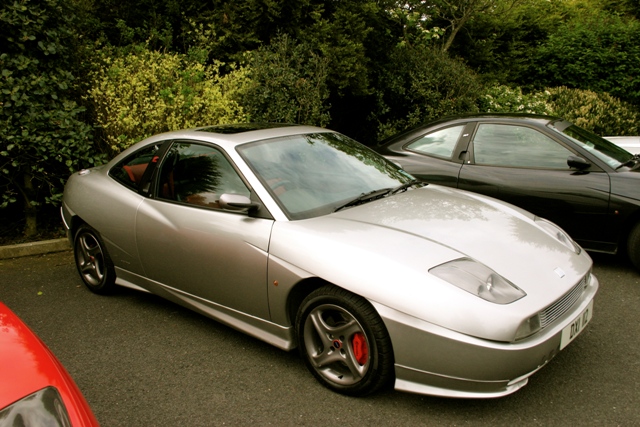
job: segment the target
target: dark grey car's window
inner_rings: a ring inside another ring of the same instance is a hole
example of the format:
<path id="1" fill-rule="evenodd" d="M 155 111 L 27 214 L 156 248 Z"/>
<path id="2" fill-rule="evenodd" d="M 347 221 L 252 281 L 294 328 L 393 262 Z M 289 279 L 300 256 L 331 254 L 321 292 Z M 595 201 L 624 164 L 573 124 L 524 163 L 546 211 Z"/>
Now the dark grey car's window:
<path id="1" fill-rule="evenodd" d="M 565 121 L 558 121 L 548 125 L 549 128 L 570 138 L 577 144 L 587 150 L 614 169 L 626 163 L 633 158 L 633 155 L 624 149 L 609 141 L 587 130 L 571 124 Z"/>
<path id="2" fill-rule="evenodd" d="M 552 139 L 537 130 L 523 126 L 496 124 L 480 124 L 473 141 L 475 163 L 481 165 L 533 168 L 556 169 L 568 169 L 567 160 L 573 153 Z"/>
<path id="3" fill-rule="evenodd" d="M 465 125 L 460 125 L 443 129 L 430 133 L 415 141 L 406 146 L 410 150 L 426 154 L 447 158 L 451 158 L 454 149 Z"/>
<path id="4" fill-rule="evenodd" d="M 250 192 L 227 158 L 218 150 L 212 146 L 188 143 L 175 143 L 169 150 L 162 164 L 160 169 L 157 193 L 158 198 L 175 201 L 197 206 L 213 208 L 220 208 L 218 201 L 221 195 L 226 193 L 250 196 Z"/>

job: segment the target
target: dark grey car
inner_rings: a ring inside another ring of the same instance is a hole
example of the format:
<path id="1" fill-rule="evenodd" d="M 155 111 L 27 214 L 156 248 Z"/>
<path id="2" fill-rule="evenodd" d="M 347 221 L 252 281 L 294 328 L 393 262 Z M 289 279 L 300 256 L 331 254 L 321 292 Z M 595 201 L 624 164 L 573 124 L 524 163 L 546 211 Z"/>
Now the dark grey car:
<path id="1" fill-rule="evenodd" d="M 383 141 L 376 147 L 377 151 L 397 163 L 414 176 L 428 182 L 468 190 L 497 198 L 513 204 L 554 222 L 566 231 L 585 249 L 598 252 L 612 253 L 627 251 L 636 267 L 640 267 L 640 170 L 638 158 L 613 143 L 558 117 L 517 114 L 480 114 L 446 118 L 419 126 Z"/>

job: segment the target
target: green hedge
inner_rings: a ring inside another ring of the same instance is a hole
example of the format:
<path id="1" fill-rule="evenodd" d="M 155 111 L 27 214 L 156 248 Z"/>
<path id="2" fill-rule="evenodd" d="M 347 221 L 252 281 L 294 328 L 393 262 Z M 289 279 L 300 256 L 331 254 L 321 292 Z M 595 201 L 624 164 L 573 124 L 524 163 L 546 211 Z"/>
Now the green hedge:
<path id="1" fill-rule="evenodd" d="M 26 235 L 36 235 L 38 224 L 37 215 L 43 204 L 59 204 L 64 183 L 71 172 L 102 162 L 104 157 L 93 148 L 92 127 L 86 122 L 85 109 L 79 103 L 77 76 L 82 73 L 81 46 L 77 44 L 76 24 L 73 3 L 60 0 L 24 0 L 19 2 L 7 1 L 0 8 L 0 193 L 0 208 L 21 202 L 26 220 L 24 231 Z"/>
<path id="2" fill-rule="evenodd" d="M 478 101 L 479 110 L 483 112 L 516 112 L 555 115 L 566 119 L 597 134 L 604 136 L 623 136 L 638 135 L 640 131 L 640 113 L 636 107 L 606 93 L 596 93 L 592 91 L 575 89 L 564 87 L 549 88 L 543 91 L 526 94 L 519 88 L 511 88 L 507 86 L 494 86 L 487 89 L 485 94 L 480 97 Z"/>
<path id="3" fill-rule="evenodd" d="M 93 106 L 96 124 L 101 127 L 101 135 L 111 149 L 116 153 L 149 136 L 162 132 L 215 124 L 245 122 L 246 116 L 243 109 L 236 100 L 247 87 L 247 69 L 238 68 L 223 76 L 219 72 L 220 64 L 205 65 L 194 56 L 153 51 L 139 45 L 133 51 L 102 48 L 96 56 L 96 70 L 92 76 L 92 86 L 88 94 L 88 100 Z"/>

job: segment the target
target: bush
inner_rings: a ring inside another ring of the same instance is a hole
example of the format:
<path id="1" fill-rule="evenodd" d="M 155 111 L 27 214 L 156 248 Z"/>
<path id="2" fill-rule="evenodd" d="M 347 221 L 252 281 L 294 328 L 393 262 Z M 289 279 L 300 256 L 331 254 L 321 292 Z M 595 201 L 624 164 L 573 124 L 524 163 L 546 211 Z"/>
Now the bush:
<path id="1" fill-rule="evenodd" d="M 576 18 L 561 26 L 537 50 L 533 56 L 534 60 L 528 74 L 527 82 L 548 87 L 565 86 L 572 88 L 588 89 L 598 93 L 605 92 L 635 105 L 640 106 L 640 34 L 640 22 L 633 20 L 627 20 L 612 14 L 601 12 L 594 15 L 587 13 L 583 19 Z"/>
<path id="2" fill-rule="evenodd" d="M 308 45 L 295 42 L 285 35 L 277 37 L 270 45 L 247 54 L 251 82 L 247 91 L 242 94 L 241 101 L 251 121 L 282 122 L 326 126 L 330 121 L 329 107 L 326 103 L 329 93 L 326 82 L 328 74 L 328 60 L 314 53 Z"/>
<path id="3" fill-rule="evenodd" d="M 48 204 L 57 205 L 61 199 L 64 182 L 73 171 L 99 163 L 104 159 L 92 149 L 92 129 L 84 120 L 84 108 L 77 104 L 76 78 L 71 71 L 81 69 L 82 64 L 77 61 L 78 52 L 75 16 L 70 2 L 59 0 L 24 0 L 20 2 L 4 2 L 0 9 L 0 71 L 0 189 L 2 196 L 0 207 L 4 208 L 15 202 L 22 201 L 26 220 L 24 234 L 28 236 L 36 235 L 38 226 L 37 215 L 42 206 Z"/>
<path id="4" fill-rule="evenodd" d="M 246 69 L 234 69 L 224 77 L 218 72 L 221 64 L 206 66 L 194 55 L 171 54 L 148 50 L 145 46 L 138 46 L 131 52 L 106 48 L 100 50 L 92 87 L 87 96 L 94 106 L 97 124 L 102 127 L 102 136 L 112 150 L 116 153 L 149 136 L 166 131 L 209 125 L 244 122 L 247 117 L 236 100 L 245 89 L 248 81 Z"/>
<path id="5" fill-rule="evenodd" d="M 487 93 L 481 96 L 478 101 L 479 111 L 484 112 L 509 112 L 543 114 L 561 117 L 577 125 L 590 130 L 599 135 L 608 136 L 638 135 L 640 124 L 640 113 L 636 107 L 606 93 L 596 93 L 588 90 L 572 89 L 565 87 L 550 88 L 546 90 L 529 94 L 523 94 L 520 88 L 510 88 L 506 86 L 495 86 L 487 89 Z"/>
<path id="6" fill-rule="evenodd" d="M 586 90 L 570 89 L 566 87 L 560 87 L 549 90 L 550 96 L 549 100 L 553 107 L 553 114 L 564 118 L 599 135 L 606 136 L 628 136 L 639 135 L 640 129 L 640 113 L 636 107 L 606 93 L 597 93 Z"/>
<path id="7" fill-rule="evenodd" d="M 529 94 L 524 94 L 519 87 L 513 88 L 503 85 L 498 85 L 487 88 L 485 94 L 480 96 L 478 100 L 478 107 L 479 111 L 488 113 L 505 112 L 530 113 L 533 114 L 553 114 L 553 107 L 549 102 L 550 93 L 546 91 Z"/>
<path id="8" fill-rule="evenodd" d="M 428 48 L 414 49 L 405 45 L 399 45 L 391 55 L 391 59 L 379 79 L 376 111 L 373 118 L 378 122 L 378 139 L 382 139 L 395 133 L 425 121 L 452 114 L 477 111 L 476 101 L 480 95 L 481 85 L 476 75 L 459 60 L 451 58 L 445 52 Z"/>

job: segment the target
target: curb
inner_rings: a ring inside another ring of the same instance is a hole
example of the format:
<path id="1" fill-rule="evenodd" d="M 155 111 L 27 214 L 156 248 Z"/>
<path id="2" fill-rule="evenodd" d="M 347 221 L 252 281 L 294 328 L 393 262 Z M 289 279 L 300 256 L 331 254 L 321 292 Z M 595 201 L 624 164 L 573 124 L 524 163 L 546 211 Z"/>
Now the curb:
<path id="1" fill-rule="evenodd" d="M 64 238 L 56 239 L 5 246 L 0 246 L 0 259 L 5 259 L 29 256 L 70 250 L 71 246 L 68 239 Z"/>

